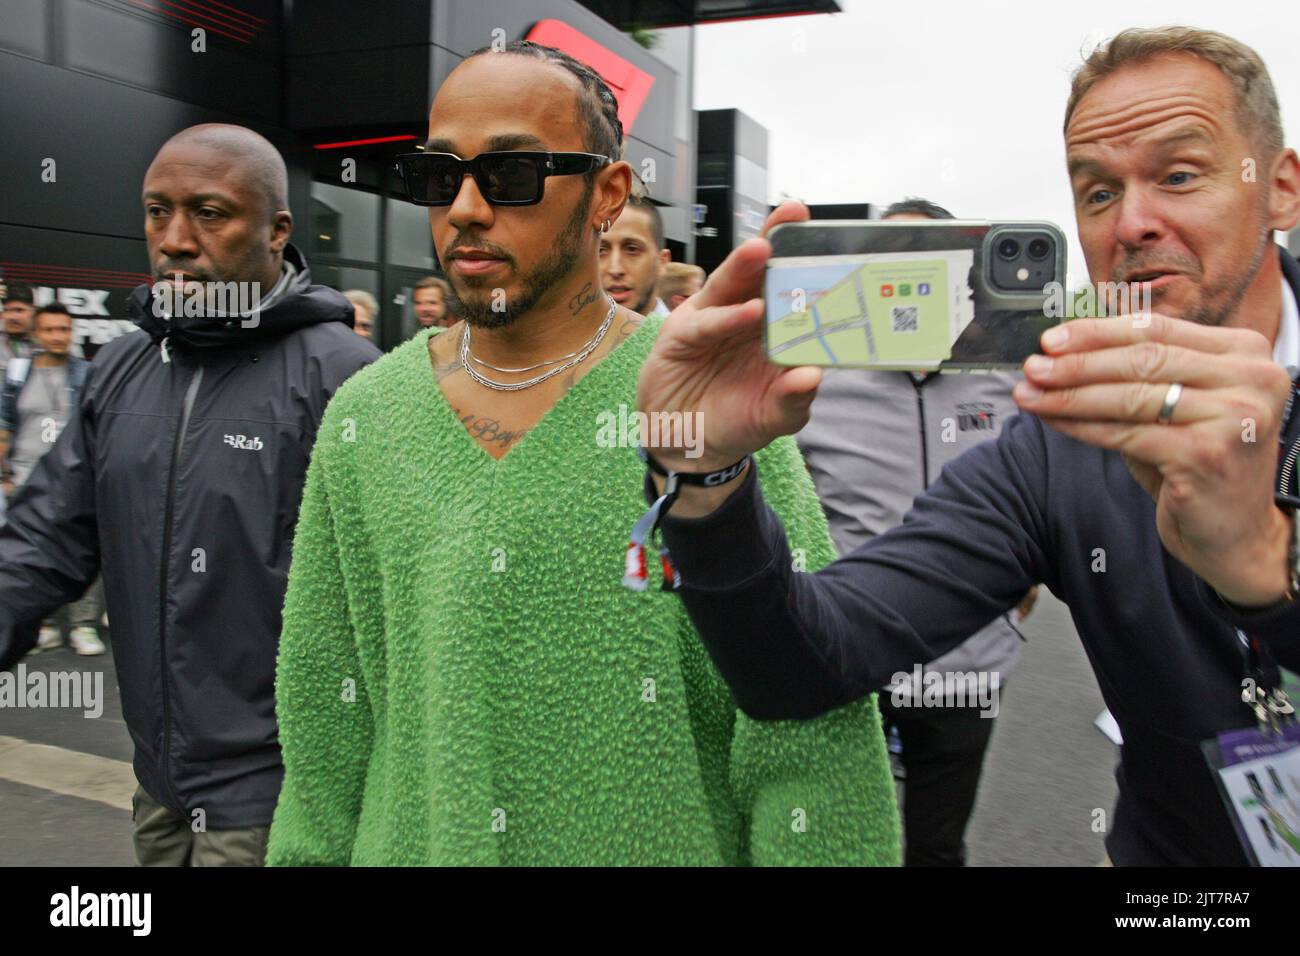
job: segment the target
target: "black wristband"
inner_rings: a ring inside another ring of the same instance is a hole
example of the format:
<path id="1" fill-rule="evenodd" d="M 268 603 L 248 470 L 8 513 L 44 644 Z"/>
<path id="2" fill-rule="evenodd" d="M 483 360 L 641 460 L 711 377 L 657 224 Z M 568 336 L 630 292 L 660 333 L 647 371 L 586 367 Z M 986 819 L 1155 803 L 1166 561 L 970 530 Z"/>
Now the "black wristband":
<path id="1" fill-rule="evenodd" d="M 670 471 L 653 458 L 643 446 L 637 445 L 637 454 L 652 472 L 664 477 L 675 477 L 676 484 L 715 487 L 722 485 L 739 476 L 752 457 L 748 454 L 734 464 L 715 471 L 704 473 L 690 473 Z"/>
<path id="2" fill-rule="evenodd" d="M 651 471 L 665 478 L 663 491 L 636 523 L 632 530 L 625 558 L 624 586 L 637 591 L 645 590 L 648 583 L 648 573 L 645 555 L 647 545 L 653 546 L 660 521 L 668 513 L 678 496 L 681 485 L 718 487 L 738 477 L 752 458 L 748 454 L 733 465 L 709 473 L 683 473 L 666 469 L 638 444 L 636 449 L 638 456 Z M 662 590 L 678 590 L 681 586 L 681 578 L 672 561 L 666 546 L 661 544 L 658 548 L 662 560 L 663 576 Z"/>

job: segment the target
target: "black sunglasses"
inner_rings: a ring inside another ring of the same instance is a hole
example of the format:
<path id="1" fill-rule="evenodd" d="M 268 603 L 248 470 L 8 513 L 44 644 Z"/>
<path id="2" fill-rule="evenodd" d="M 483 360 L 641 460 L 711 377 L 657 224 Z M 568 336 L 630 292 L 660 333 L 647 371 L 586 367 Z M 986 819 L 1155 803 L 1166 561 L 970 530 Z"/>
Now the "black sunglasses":
<path id="1" fill-rule="evenodd" d="M 446 206 L 453 203 L 460 190 L 464 175 L 470 172 L 484 198 L 491 204 L 520 206 L 539 203 L 543 197 L 545 180 L 548 176 L 581 174 L 596 170 L 612 162 L 608 156 L 579 152 L 500 151 L 482 153 L 471 159 L 465 160 L 448 153 L 417 152 L 397 155 L 397 164 L 409 202 L 424 206 Z"/>

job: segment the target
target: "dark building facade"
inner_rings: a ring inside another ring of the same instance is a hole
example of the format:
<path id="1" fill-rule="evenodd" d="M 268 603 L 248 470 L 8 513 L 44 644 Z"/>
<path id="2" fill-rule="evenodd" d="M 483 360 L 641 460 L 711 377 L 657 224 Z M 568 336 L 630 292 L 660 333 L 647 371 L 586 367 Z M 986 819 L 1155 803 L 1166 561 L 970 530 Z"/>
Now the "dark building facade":
<path id="1" fill-rule="evenodd" d="M 231 122 L 254 128 L 281 149 L 289 169 L 295 243 L 306 253 L 317 280 L 341 288 L 367 288 L 380 302 L 379 344 L 389 347 L 413 331 L 410 286 L 437 268 L 426 210 L 398 199 L 391 158 L 425 139 L 428 106 L 441 79 L 472 49 L 527 38 L 561 47 L 600 70 L 618 94 L 628 135 L 624 155 L 640 173 L 649 173 L 656 201 L 684 210 L 694 197 L 693 163 L 680 161 L 694 146 L 677 135 L 692 126 L 675 117 L 677 73 L 607 21 L 573 0 L 296 0 L 188 0 L 171 4 L 134 0 L 2 0 L 0 22 L 0 281 L 35 286 L 38 301 L 56 299 L 68 305 L 86 352 L 127 329 L 125 298 L 130 289 L 149 280 L 140 193 L 144 172 L 160 145 L 178 130 L 202 122 Z M 667 220 L 673 239 L 686 241 L 684 214 Z"/>
<path id="2" fill-rule="evenodd" d="M 735 246 L 759 233 L 770 208 L 767 197 L 768 139 L 766 129 L 743 112 L 733 109 L 699 110 L 697 127 L 698 155 L 696 197 L 698 222 L 695 233 L 695 262 L 711 273 Z"/>
<path id="3" fill-rule="evenodd" d="M 809 204 L 810 218 L 814 220 L 858 220 L 879 218 L 881 209 L 870 203 L 850 203 L 846 204 Z"/>

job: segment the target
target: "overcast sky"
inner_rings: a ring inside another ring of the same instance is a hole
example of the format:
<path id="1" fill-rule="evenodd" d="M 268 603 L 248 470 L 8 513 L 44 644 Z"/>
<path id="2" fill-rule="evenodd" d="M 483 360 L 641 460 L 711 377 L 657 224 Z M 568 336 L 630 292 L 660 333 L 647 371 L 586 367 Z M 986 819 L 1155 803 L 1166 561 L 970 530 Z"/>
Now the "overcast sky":
<path id="1" fill-rule="evenodd" d="M 1061 225 L 1071 242 L 1069 269 L 1075 284 L 1086 278 L 1065 171 L 1061 127 L 1071 71 L 1096 41 L 1127 27 L 1178 23 L 1222 31 L 1254 47 L 1267 63 L 1279 98 L 1289 145 L 1300 145 L 1300 8 L 1293 3 L 1208 0 L 1103 0 L 1086 4 L 928 0 L 888 4 L 866 0 L 839 0 L 843 13 L 703 26 L 696 30 L 696 109 L 739 107 L 769 130 L 769 200 L 784 192 L 810 202 L 891 202 L 910 194 L 932 199 L 965 219 L 1049 219 Z"/>

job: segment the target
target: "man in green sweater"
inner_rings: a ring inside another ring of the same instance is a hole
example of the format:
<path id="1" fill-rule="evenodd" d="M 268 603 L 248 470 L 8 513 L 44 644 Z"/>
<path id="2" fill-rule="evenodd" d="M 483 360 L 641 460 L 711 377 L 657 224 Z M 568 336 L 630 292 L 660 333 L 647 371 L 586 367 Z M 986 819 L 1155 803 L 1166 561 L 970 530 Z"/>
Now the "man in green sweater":
<path id="1" fill-rule="evenodd" d="M 627 200 L 631 181 L 614 96 L 593 71 L 553 49 L 515 42 L 503 52 L 471 54 L 442 84 L 431 109 L 427 149 L 398 159 L 409 197 L 429 207 L 433 237 L 455 294 L 456 326 L 425 331 L 346 383 L 328 408 L 315 445 L 297 530 L 278 661 L 277 708 L 286 772 L 267 851 L 269 864 L 597 865 L 898 864 L 899 827 L 877 711 L 871 699 L 809 722 L 756 722 L 740 714 L 675 597 L 656 588 L 638 594 L 620 585 L 629 530 L 643 510 L 633 414 L 637 374 L 660 326 L 615 305 L 601 291 L 597 244 Z M 810 571 L 834 556 L 820 507 L 795 445 L 787 438 L 762 453 L 763 485 Z"/>

